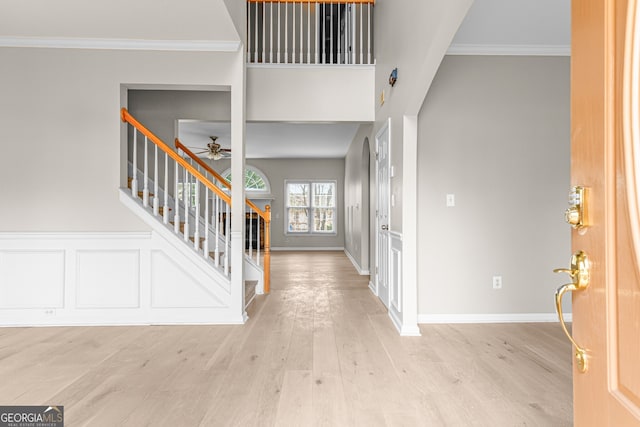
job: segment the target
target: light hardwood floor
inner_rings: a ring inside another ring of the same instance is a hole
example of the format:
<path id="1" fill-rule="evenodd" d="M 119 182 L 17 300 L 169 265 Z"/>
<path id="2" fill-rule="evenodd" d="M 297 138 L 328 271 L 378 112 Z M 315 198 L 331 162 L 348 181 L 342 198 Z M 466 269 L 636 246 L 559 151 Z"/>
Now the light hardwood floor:
<path id="1" fill-rule="evenodd" d="M 557 324 L 421 325 L 422 337 L 399 337 L 380 302 L 369 292 L 368 277 L 358 275 L 342 252 L 277 253 L 273 254 L 272 293 L 267 296 L 259 296 L 249 309 L 250 321 L 244 326 L 187 326 L 19 328 L 0 328 L 0 404 L 64 404 L 66 426 L 272 426 L 568 426 L 572 425 L 571 350 Z"/>

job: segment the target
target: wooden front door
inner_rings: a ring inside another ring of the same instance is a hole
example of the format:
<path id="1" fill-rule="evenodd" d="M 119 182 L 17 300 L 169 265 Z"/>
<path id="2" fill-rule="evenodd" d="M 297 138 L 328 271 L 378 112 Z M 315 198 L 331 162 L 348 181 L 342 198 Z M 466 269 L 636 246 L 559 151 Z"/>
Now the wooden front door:
<path id="1" fill-rule="evenodd" d="M 586 356 L 586 370 L 581 373 L 579 360 L 574 359 L 574 421 L 576 426 L 640 426 L 640 175 L 640 135 L 638 124 L 640 114 L 637 103 L 640 92 L 637 79 L 640 73 L 637 0 L 572 0 L 572 116 L 571 133 L 572 145 L 571 174 L 572 186 L 585 186 L 586 225 L 572 231 L 573 252 L 584 251 L 588 258 L 588 284 L 584 289 L 573 291 L 573 334 L 576 344 L 584 348 Z"/>

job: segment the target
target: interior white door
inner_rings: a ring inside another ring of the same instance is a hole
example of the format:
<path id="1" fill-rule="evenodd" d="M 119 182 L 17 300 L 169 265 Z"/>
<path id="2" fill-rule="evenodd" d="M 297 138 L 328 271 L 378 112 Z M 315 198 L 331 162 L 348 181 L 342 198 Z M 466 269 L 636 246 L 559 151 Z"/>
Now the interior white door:
<path id="1" fill-rule="evenodd" d="M 387 308 L 389 307 L 389 264 L 390 248 L 389 231 L 390 217 L 389 213 L 390 209 L 390 183 L 389 178 L 390 160 L 389 156 L 390 134 L 390 129 L 389 122 L 386 122 L 376 136 L 376 143 L 377 151 L 376 155 L 377 175 L 377 187 L 376 244 L 376 288 L 380 299 Z"/>

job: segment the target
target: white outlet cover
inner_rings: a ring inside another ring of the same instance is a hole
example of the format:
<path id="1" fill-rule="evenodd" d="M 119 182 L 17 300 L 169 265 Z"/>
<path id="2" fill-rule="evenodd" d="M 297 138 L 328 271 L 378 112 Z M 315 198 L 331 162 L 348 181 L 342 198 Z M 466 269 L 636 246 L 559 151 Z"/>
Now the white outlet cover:
<path id="1" fill-rule="evenodd" d="M 455 205 L 455 194 L 447 194 L 446 197 L 446 206 L 449 207 L 454 207 Z"/>

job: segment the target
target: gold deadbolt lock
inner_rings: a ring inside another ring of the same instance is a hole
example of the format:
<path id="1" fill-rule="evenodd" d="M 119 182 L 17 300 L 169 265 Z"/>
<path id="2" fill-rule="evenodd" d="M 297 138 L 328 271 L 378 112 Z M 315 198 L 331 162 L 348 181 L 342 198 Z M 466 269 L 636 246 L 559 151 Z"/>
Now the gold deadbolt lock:
<path id="1" fill-rule="evenodd" d="M 577 362 L 578 370 L 582 373 L 587 372 L 587 357 L 586 350 L 578 345 L 568 330 L 564 320 L 562 309 L 562 298 L 566 292 L 582 291 L 588 287 L 590 279 L 590 265 L 588 257 L 583 251 L 579 251 L 572 256 L 570 269 L 559 268 L 554 270 L 555 273 L 567 273 L 571 278 L 573 282 L 560 286 L 555 293 L 555 298 L 556 310 L 560 321 L 561 327 L 576 350 L 575 356 Z"/>
<path id="2" fill-rule="evenodd" d="M 565 211 L 565 220 L 575 229 L 579 229 L 587 225 L 587 211 L 586 207 L 587 197 L 587 188 L 580 186 L 574 186 L 569 193 L 569 203 L 570 207 Z"/>

